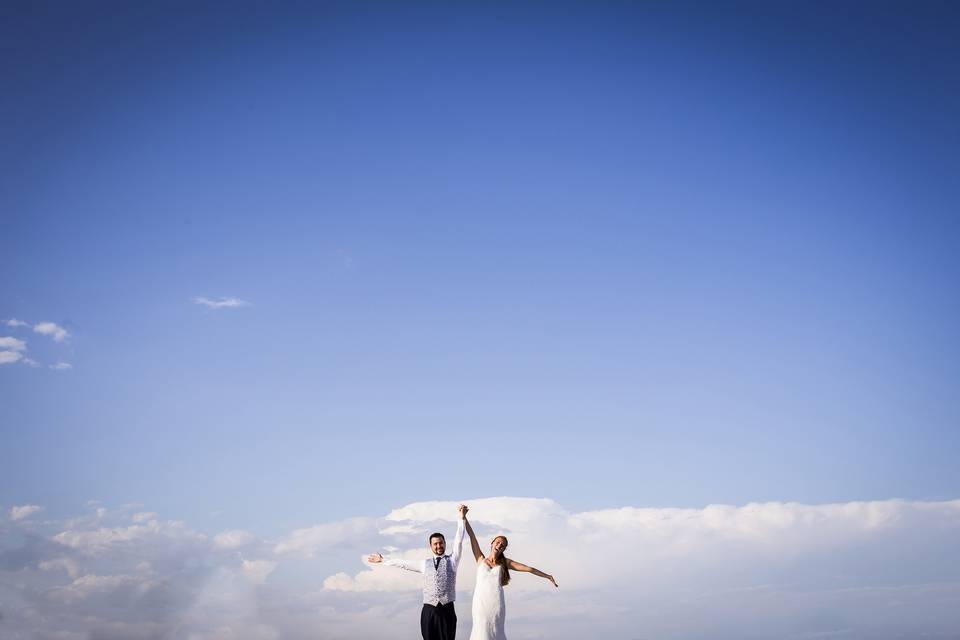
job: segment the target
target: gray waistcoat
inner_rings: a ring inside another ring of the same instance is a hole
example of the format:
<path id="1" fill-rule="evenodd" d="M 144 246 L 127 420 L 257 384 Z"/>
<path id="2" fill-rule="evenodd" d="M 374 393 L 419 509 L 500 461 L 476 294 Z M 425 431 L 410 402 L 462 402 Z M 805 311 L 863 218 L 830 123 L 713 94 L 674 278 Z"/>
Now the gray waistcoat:
<path id="1" fill-rule="evenodd" d="M 438 568 L 434 567 L 434 559 L 428 559 L 425 564 L 423 596 L 423 603 L 432 605 L 445 604 L 455 601 L 455 594 L 456 574 L 449 556 L 442 556 Z"/>

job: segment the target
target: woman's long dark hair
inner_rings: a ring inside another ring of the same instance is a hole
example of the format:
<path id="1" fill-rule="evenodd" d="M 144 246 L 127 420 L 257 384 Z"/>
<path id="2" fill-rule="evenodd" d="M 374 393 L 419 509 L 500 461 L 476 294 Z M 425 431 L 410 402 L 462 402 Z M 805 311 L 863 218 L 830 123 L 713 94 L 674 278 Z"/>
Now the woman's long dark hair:
<path id="1" fill-rule="evenodd" d="M 495 559 L 495 564 L 499 565 L 501 570 L 500 581 L 502 586 L 506 586 L 509 582 L 510 578 L 507 560 L 503 552 L 508 547 L 508 539 L 502 535 L 498 535 L 491 542 L 491 547 L 498 538 L 502 538 L 504 542 L 503 548 L 497 555 Z"/>

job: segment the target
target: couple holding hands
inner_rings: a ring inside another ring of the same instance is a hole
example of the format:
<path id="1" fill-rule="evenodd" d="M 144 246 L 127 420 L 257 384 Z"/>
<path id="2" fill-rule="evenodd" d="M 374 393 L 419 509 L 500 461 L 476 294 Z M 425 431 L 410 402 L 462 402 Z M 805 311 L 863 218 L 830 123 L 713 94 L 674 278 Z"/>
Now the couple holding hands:
<path id="1" fill-rule="evenodd" d="M 424 640 L 455 640 L 457 619 L 454 607 L 456 591 L 456 577 L 461 555 L 465 529 L 469 535 L 477 566 L 476 584 L 473 597 L 472 611 L 473 623 L 470 640 L 506 640 L 504 629 L 505 609 L 503 587 L 510 582 L 510 571 L 527 572 L 549 580 L 554 586 L 558 586 L 553 576 L 508 558 L 504 555 L 508 542 L 505 536 L 496 536 L 491 543 L 489 553 L 484 555 L 466 515 L 469 507 L 460 504 L 458 526 L 451 555 L 446 555 L 446 542 L 442 533 L 434 533 L 428 538 L 433 557 L 418 563 L 412 563 L 397 559 L 386 559 L 379 553 L 368 555 L 368 561 L 375 564 L 379 563 L 423 574 L 423 607 L 421 613 L 421 632 Z"/>

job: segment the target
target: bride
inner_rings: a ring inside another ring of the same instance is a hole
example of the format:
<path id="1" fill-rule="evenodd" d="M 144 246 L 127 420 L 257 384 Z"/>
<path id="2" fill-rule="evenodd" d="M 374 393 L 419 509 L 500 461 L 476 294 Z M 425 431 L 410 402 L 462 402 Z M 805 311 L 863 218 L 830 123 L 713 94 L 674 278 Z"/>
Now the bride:
<path id="1" fill-rule="evenodd" d="M 510 577 L 509 571 L 527 572 L 549 580 L 555 587 L 559 587 L 553 576 L 531 567 L 507 558 L 504 553 L 508 545 L 507 537 L 500 535 L 494 538 L 491 544 L 489 555 L 484 556 L 473 529 L 466 517 L 466 507 L 463 512 L 466 530 L 470 538 L 472 549 L 478 565 L 472 607 L 473 624 L 470 640 L 507 640 L 504 630 L 505 608 L 503 587 L 509 583 Z"/>

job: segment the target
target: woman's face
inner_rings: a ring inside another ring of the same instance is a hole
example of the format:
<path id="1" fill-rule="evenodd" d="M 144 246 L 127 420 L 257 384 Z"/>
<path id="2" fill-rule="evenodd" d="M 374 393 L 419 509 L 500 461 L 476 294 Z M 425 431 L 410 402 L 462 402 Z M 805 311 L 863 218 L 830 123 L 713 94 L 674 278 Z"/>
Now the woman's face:
<path id="1" fill-rule="evenodd" d="M 498 536 L 492 541 L 491 545 L 491 549 L 497 554 L 503 554 L 507 547 L 507 539 L 502 536 Z"/>

